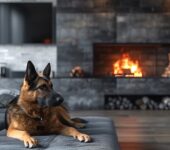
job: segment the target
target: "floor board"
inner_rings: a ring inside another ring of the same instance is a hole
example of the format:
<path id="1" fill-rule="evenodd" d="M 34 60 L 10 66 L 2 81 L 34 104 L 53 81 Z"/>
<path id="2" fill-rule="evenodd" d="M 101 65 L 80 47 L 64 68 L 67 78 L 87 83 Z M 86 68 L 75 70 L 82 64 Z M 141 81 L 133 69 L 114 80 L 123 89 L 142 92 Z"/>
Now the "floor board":
<path id="1" fill-rule="evenodd" d="M 75 116 L 107 116 L 112 118 L 115 124 L 119 142 L 121 149 L 122 150 L 170 150 L 170 111 L 74 111 L 70 113 Z"/>

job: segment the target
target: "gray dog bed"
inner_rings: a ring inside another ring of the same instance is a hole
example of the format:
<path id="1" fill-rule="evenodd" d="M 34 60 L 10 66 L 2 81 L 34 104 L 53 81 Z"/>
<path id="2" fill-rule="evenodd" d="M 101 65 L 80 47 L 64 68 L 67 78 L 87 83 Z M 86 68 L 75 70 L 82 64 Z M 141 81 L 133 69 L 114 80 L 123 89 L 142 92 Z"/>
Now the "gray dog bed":
<path id="1" fill-rule="evenodd" d="M 113 124 L 111 119 L 104 117 L 83 117 L 88 121 L 87 126 L 85 129 L 81 129 L 81 131 L 88 134 L 92 136 L 93 140 L 93 142 L 89 143 L 82 143 L 70 137 L 59 135 L 38 136 L 36 136 L 41 146 L 42 147 L 35 148 L 33 149 L 39 150 L 43 149 L 50 150 L 119 150 L 119 146 L 118 143 L 115 129 L 114 124 Z M 6 130 L 4 129 L 0 131 L 0 149 L 5 150 L 20 150 L 27 149 L 24 146 L 23 142 L 22 142 L 18 140 L 6 137 Z"/>

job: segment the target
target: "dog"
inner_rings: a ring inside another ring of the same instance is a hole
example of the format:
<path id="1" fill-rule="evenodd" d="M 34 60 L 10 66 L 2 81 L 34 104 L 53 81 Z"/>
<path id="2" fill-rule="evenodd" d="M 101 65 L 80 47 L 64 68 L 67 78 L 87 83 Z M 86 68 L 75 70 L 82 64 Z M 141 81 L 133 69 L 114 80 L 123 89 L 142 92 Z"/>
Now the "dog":
<path id="1" fill-rule="evenodd" d="M 65 135 L 67 136 L 71 136 L 78 140 L 82 142 L 89 142 L 93 139 L 88 135 L 80 132 L 75 128 L 85 128 L 85 121 L 81 119 L 71 119 L 67 110 L 62 104 L 63 99 L 61 98 L 57 99 L 56 93 L 53 89 L 53 85 L 50 79 L 51 66 L 49 62 L 43 71 L 44 72 L 38 73 L 35 69 L 34 64 L 30 61 L 28 61 L 27 64 L 24 80 L 21 86 L 19 96 L 15 100 L 11 102 L 7 110 L 6 116 L 7 126 L 7 136 L 13 138 L 19 139 L 19 140 L 23 141 L 26 148 L 31 148 L 38 147 L 39 143 L 33 136 L 36 135 L 59 134 Z"/>

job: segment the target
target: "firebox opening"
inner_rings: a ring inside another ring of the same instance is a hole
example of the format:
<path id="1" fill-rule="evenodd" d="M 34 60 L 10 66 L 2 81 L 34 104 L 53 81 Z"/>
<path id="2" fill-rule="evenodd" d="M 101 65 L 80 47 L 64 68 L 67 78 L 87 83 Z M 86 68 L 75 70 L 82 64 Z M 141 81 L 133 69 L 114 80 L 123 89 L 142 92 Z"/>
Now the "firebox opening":
<path id="1" fill-rule="evenodd" d="M 170 76 L 164 73 L 167 72 L 169 62 L 168 57 L 169 52 L 170 54 L 170 44 L 123 44 L 103 43 L 96 43 L 95 45 L 94 43 L 93 55 L 94 59 L 93 60 L 93 72 L 95 76 L 114 77 L 168 77 Z"/>

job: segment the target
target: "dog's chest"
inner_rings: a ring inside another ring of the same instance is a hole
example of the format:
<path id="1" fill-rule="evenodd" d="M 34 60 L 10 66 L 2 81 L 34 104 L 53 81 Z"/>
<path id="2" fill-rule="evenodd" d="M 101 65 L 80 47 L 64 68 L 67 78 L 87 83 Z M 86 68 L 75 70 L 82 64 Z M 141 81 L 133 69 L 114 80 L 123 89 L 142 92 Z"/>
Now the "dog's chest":
<path id="1" fill-rule="evenodd" d="M 25 120 L 21 126 L 21 129 L 22 127 L 24 131 L 25 130 L 32 134 L 43 134 L 47 133 L 49 129 L 49 125 L 47 124 L 49 124 L 47 119 L 39 119 L 27 118 L 29 119 Z"/>
<path id="2" fill-rule="evenodd" d="M 55 128 L 56 130 L 56 128 L 60 128 L 60 122 L 56 114 L 55 116 L 55 113 L 52 113 L 48 111 L 48 112 L 43 114 L 42 117 L 42 119 L 37 119 L 29 118 L 29 117 L 24 121 L 26 121 L 26 125 L 25 127 L 28 132 L 29 129 L 31 133 L 36 134 L 44 134 L 48 133 Z"/>
<path id="3" fill-rule="evenodd" d="M 30 133 L 31 134 L 45 134 L 52 130 L 54 129 L 52 128 L 60 128 L 60 123 L 56 112 L 50 109 L 44 109 L 42 112 L 42 119 L 39 119 L 33 118 L 29 116 L 19 107 L 15 105 L 16 106 L 11 107 L 9 111 L 10 120 L 13 120 L 13 122 L 17 122 L 17 127 L 15 127 L 21 130 L 24 130 Z"/>
<path id="4" fill-rule="evenodd" d="M 39 119 L 37 119 L 35 129 L 38 131 L 44 131 L 47 127 L 46 123 L 47 125 L 46 121 L 47 122 L 45 119 L 41 118 Z"/>

